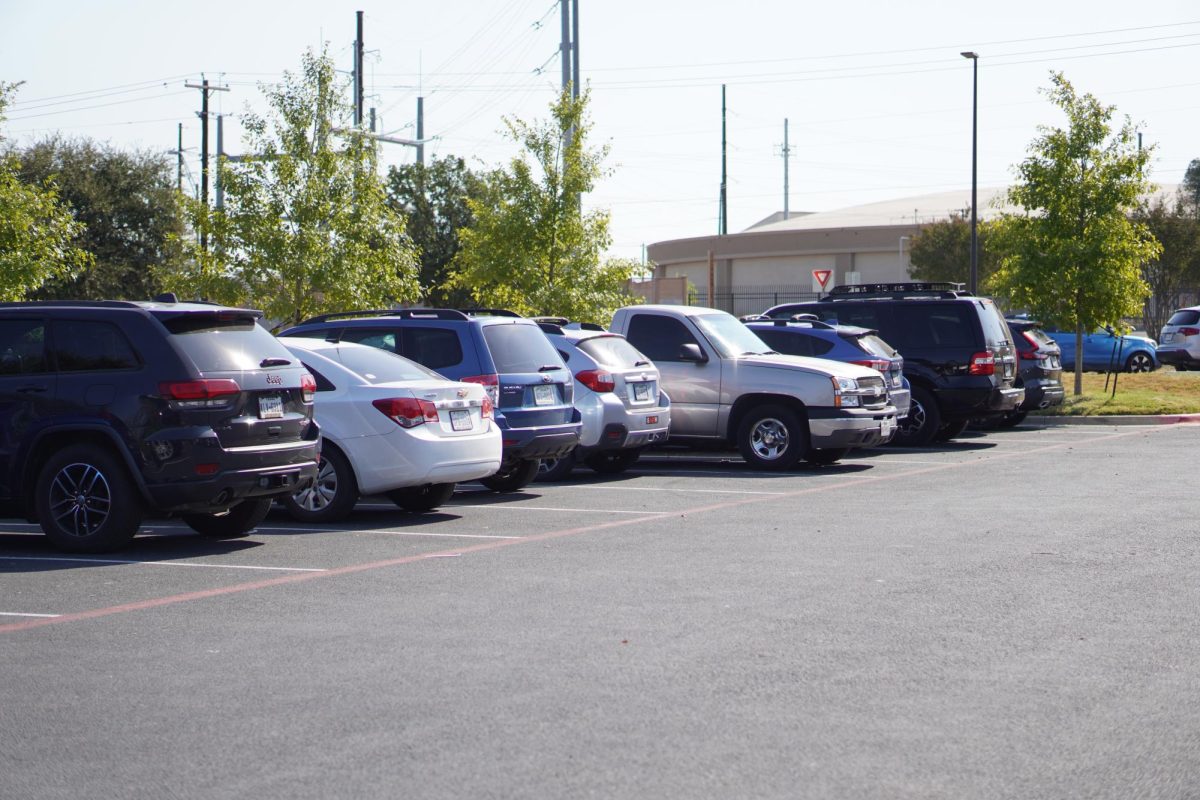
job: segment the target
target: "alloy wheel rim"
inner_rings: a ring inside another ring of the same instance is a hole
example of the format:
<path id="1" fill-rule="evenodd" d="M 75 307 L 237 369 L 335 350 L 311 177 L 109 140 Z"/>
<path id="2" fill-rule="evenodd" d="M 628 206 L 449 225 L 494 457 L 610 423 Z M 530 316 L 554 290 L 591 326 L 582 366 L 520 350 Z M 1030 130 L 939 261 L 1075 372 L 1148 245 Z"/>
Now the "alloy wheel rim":
<path id="1" fill-rule="evenodd" d="M 898 426 L 901 432 L 907 435 L 914 433 L 919 430 L 925 425 L 926 417 L 925 410 L 922 404 L 915 399 L 911 401 L 909 415 Z"/>
<path id="2" fill-rule="evenodd" d="M 332 503 L 337 493 L 338 483 L 336 472 L 329 459 L 322 459 L 317 478 L 313 484 L 295 495 L 294 499 L 301 508 L 307 511 L 313 512 L 325 509 Z"/>
<path id="3" fill-rule="evenodd" d="M 91 535 L 101 528 L 109 517 L 112 509 L 112 491 L 104 475 L 94 465 L 83 463 L 74 463 L 63 467 L 53 479 L 50 491 L 50 512 L 58 528 L 73 537 L 85 537 Z"/>
<path id="4" fill-rule="evenodd" d="M 1150 371 L 1150 359 L 1145 353 L 1138 353 L 1131 357 L 1130 362 L 1130 372 L 1146 372 Z"/>
<path id="5" fill-rule="evenodd" d="M 750 445 L 755 455 L 764 460 L 775 460 L 782 456 L 789 446 L 789 433 L 786 426 L 780 420 L 772 418 L 766 418 L 757 422 L 753 427 L 750 434 Z"/>

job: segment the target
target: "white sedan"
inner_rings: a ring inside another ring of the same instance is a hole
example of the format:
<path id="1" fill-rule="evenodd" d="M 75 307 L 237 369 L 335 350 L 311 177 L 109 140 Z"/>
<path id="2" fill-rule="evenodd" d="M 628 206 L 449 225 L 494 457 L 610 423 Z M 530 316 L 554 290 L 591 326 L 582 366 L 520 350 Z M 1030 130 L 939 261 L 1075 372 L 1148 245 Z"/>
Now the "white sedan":
<path id="1" fill-rule="evenodd" d="M 500 466 L 502 446 L 500 430 L 493 420 L 493 406 L 483 385 L 451 381 L 403 357 L 365 345 L 289 337 L 281 342 L 316 377 L 315 416 L 323 436 L 320 472 L 314 485 L 284 500 L 291 517 L 306 522 L 326 522 L 346 517 L 362 494 L 383 494 L 408 511 L 430 511 L 451 498 L 456 482 L 478 479 L 495 473 Z"/>

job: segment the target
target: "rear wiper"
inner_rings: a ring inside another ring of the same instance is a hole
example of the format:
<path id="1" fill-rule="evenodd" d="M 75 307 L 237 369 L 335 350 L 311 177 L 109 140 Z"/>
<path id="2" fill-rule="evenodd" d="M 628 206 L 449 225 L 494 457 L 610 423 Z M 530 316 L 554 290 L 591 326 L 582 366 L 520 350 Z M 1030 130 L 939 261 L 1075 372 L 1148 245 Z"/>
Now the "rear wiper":
<path id="1" fill-rule="evenodd" d="M 292 363 L 290 360 L 284 358 L 272 357 L 268 357 L 261 361 L 259 366 L 263 368 L 279 366 L 286 366 Z"/>
<path id="2" fill-rule="evenodd" d="M 542 365 L 538 370 L 538 372 L 542 372 L 553 371 L 563 369 L 563 367 L 559 365 Z"/>
<path id="3" fill-rule="evenodd" d="M 648 366 L 652 363 L 648 360 L 639 360 L 634 363 L 634 367 L 641 366 Z"/>

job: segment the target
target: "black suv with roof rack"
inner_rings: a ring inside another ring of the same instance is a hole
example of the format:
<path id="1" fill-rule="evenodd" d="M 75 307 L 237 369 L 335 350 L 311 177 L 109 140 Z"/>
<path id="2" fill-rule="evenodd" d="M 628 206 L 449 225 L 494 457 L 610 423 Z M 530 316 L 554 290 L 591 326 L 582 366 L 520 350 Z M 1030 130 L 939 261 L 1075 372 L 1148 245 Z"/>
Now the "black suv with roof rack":
<path id="1" fill-rule="evenodd" d="M 147 512 L 177 514 L 197 532 L 217 539 L 243 535 L 266 517 L 274 497 L 293 493 L 316 477 L 319 433 L 313 418 L 314 378 L 257 322 L 262 312 L 196 303 L 177 303 L 172 294 L 151 302 L 33 302 L 0 304 L 0 499 L 39 524 L 57 548 L 95 553 L 128 544 Z"/>
<path id="2" fill-rule="evenodd" d="M 972 418 L 999 417 L 1021 405 L 1025 389 L 1015 386 L 1017 357 L 1007 323 L 992 300 L 963 291 L 960 283 L 894 283 L 836 286 L 821 300 L 778 305 L 763 312 L 766 317 L 787 319 L 798 313 L 813 313 L 825 321 L 877 330 L 904 358 L 904 373 L 911 383 L 912 398 L 909 416 L 900 422 L 895 444 L 924 445 L 934 441 L 946 441 L 960 434 Z"/>
<path id="3" fill-rule="evenodd" d="M 573 403 L 573 377 L 537 322 L 507 310 L 476 308 L 459 310 L 415 308 L 345 312 L 314 317 L 280 333 L 282 337 L 303 337 L 368 344 L 413 360 L 453 380 L 481 383 L 495 406 L 495 419 L 502 432 L 503 458 L 499 472 L 480 481 L 493 491 L 515 491 L 535 479 L 541 458 L 558 458 L 569 454 L 579 443 L 581 418 Z"/>

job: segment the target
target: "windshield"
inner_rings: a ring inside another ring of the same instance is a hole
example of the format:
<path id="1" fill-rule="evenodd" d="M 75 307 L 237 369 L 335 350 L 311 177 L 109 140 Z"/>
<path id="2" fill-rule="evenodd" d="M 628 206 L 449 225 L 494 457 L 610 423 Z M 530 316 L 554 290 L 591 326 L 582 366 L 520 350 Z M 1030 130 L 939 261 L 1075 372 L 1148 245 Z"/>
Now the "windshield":
<path id="1" fill-rule="evenodd" d="M 729 358 L 745 355 L 765 354 L 775 352 L 753 332 L 731 315 L 723 313 L 693 316 L 693 321 L 723 358 Z"/>

